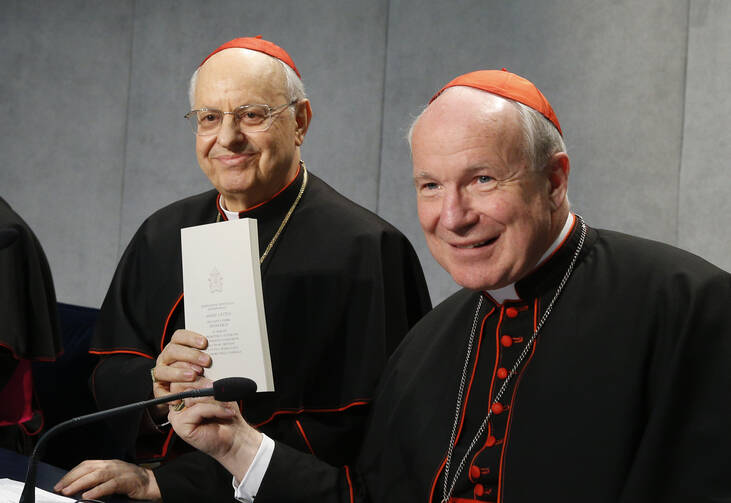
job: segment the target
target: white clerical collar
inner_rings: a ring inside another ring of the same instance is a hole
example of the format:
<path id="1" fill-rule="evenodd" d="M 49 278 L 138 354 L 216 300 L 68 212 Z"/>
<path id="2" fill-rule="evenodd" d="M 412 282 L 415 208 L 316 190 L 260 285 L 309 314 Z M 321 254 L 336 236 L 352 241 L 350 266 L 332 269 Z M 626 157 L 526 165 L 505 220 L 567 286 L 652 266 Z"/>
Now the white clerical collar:
<path id="1" fill-rule="evenodd" d="M 230 211 L 226 208 L 225 200 L 222 194 L 221 193 L 219 202 L 221 208 L 225 214 L 227 218 L 227 220 L 237 220 L 240 218 L 238 212 L 234 212 Z"/>
<path id="2" fill-rule="evenodd" d="M 560 246 L 564 241 L 568 235 L 574 224 L 575 216 L 573 213 L 569 212 L 561 232 L 544 254 L 543 254 L 534 268 L 534 270 L 544 263 Z M 497 303 L 502 304 L 507 300 L 521 300 L 515 288 L 515 282 L 501 288 L 493 290 L 486 290 L 486 293 L 490 295 Z"/>

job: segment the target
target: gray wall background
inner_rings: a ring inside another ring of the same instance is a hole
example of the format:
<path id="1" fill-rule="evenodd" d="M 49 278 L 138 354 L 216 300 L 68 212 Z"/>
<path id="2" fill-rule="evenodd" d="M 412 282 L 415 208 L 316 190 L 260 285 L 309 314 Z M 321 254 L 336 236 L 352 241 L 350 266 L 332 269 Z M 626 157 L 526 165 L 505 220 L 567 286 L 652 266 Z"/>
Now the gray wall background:
<path id="1" fill-rule="evenodd" d="M 187 80 L 199 62 L 212 48 L 234 37 L 260 34 L 286 48 L 303 74 L 315 114 L 303 151 L 309 168 L 349 197 L 383 216 L 405 232 L 419 252 L 435 303 L 457 288 L 430 256 L 417 223 L 408 149 L 403 137 L 411 118 L 437 89 L 456 75 L 477 69 L 505 67 L 534 81 L 553 104 L 564 130 L 572 163 L 570 195 L 574 207 L 591 225 L 620 230 L 677 245 L 731 271 L 731 179 L 729 173 L 731 117 L 731 3 L 727 0 L 343 0 L 278 1 L 226 0 L 211 2 L 171 0 L 62 1 L 2 0 L 0 67 L 4 69 L 0 85 L 0 193 L 33 227 L 48 254 L 60 301 L 99 307 L 120 255 L 142 219 L 160 206 L 210 187 L 194 160 L 194 140 L 182 116 L 187 110 Z"/>

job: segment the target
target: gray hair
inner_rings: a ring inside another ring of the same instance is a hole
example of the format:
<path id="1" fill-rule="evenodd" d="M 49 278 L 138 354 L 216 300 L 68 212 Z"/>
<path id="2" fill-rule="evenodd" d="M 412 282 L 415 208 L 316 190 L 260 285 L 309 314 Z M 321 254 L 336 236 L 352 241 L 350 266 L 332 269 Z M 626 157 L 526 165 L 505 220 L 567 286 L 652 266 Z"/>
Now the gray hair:
<path id="1" fill-rule="evenodd" d="M 511 99 L 489 93 L 513 104 L 518 112 L 523 132 L 523 153 L 533 169 L 538 170 L 545 166 L 546 162 L 555 154 L 559 152 L 566 152 L 566 147 L 563 139 L 556 126 L 539 112 L 521 103 Z M 410 147 L 412 147 L 413 131 L 416 123 L 428 108 L 427 105 L 413 120 L 406 135 Z"/>
<path id="2" fill-rule="evenodd" d="M 284 74 L 286 91 L 289 101 L 300 100 L 307 98 L 305 88 L 302 81 L 291 67 L 279 59 L 257 51 L 241 48 L 241 50 L 259 54 L 263 54 L 280 64 Z M 190 107 L 193 108 L 194 104 L 196 84 L 200 67 L 198 67 L 191 77 L 188 90 Z"/>
<path id="3" fill-rule="evenodd" d="M 534 109 L 514 100 L 506 99 L 514 105 L 518 110 L 522 126 L 524 139 L 523 147 L 526 158 L 530 161 L 532 167 L 536 170 L 542 169 L 553 155 L 560 152 L 566 152 L 566 145 L 561 135 L 555 125 L 542 114 Z"/>

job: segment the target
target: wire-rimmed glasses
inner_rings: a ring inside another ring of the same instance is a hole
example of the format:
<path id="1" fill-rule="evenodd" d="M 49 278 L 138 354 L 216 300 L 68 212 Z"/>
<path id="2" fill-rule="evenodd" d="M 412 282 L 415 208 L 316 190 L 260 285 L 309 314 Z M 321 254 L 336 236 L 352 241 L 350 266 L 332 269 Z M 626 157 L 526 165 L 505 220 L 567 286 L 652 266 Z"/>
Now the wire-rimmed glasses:
<path id="1" fill-rule="evenodd" d="M 206 108 L 192 110 L 183 116 L 189 121 L 195 135 L 206 136 L 217 134 L 220 130 L 225 115 L 232 115 L 235 124 L 245 133 L 259 132 L 268 130 L 276 116 L 291 106 L 297 103 L 297 99 L 290 102 L 274 108 L 267 104 L 248 104 L 239 106 L 231 112 L 224 112 L 216 109 Z"/>

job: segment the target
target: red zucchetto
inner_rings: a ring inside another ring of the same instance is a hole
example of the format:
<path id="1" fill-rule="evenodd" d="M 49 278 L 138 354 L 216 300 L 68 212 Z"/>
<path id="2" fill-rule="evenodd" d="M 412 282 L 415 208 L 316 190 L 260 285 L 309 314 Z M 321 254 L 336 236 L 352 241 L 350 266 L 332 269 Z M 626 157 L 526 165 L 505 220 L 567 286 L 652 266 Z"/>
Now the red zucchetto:
<path id="1" fill-rule="evenodd" d="M 562 135 L 562 131 L 559 122 L 555 113 L 549 102 L 537 87 L 531 82 L 524 78 L 504 70 L 482 70 L 464 74 L 452 80 L 431 98 L 430 103 L 449 87 L 462 86 L 475 88 L 519 102 L 539 112 L 552 122 Z"/>
<path id="2" fill-rule="evenodd" d="M 226 49 L 235 48 L 239 48 L 248 49 L 264 53 L 280 60 L 293 69 L 297 76 L 302 78 L 292 59 L 285 50 L 273 43 L 263 39 L 259 35 L 255 37 L 245 37 L 237 38 L 223 44 L 210 53 L 201 63 L 199 67 L 203 65 L 210 57 L 217 53 Z"/>

